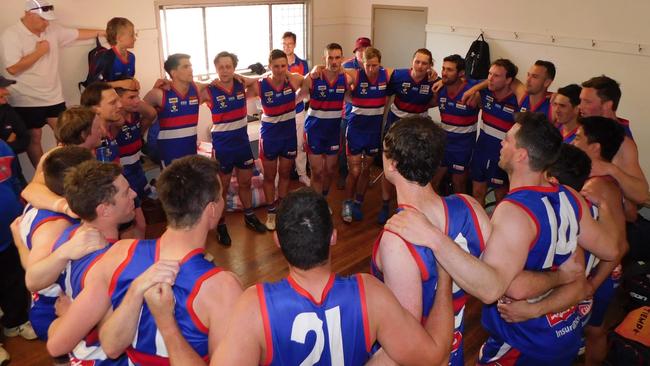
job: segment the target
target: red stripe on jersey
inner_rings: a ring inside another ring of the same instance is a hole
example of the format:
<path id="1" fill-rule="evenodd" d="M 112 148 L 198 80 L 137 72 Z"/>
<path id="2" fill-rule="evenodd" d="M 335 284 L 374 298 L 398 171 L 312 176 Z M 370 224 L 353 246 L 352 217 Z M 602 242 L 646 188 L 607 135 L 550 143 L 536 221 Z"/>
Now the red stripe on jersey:
<path id="1" fill-rule="evenodd" d="M 262 106 L 263 112 L 268 116 L 278 116 L 295 110 L 295 102 L 289 102 L 284 104 L 276 106 Z"/>
<path id="2" fill-rule="evenodd" d="M 364 337 L 366 345 L 366 351 L 369 352 L 371 351 L 372 343 L 370 335 L 368 314 L 366 298 L 365 285 L 362 278 L 361 274 L 356 274 L 358 285 L 362 313 L 363 321 L 364 333 Z"/>
<path id="3" fill-rule="evenodd" d="M 132 259 L 135 250 L 138 242 L 138 240 L 134 240 L 130 246 L 128 250 L 127 255 L 120 265 L 116 269 L 111 278 L 108 291 L 110 296 L 112 297 L 112 295 L 115 290 L 116 284 L 117 286 L 117 281 L 119 277 L 125 268 Z"/>
<path id="4" fill-rule="evenodd" d="M 480 242 L 480 249 L 482 253 L 485 249 L 485 240 L 476 212 L 471 204 L 464 195 L 460 194 L 458 196 L 467 206 L 471 213 L 474 226 L 478 234 Z"/>
<path id="5" fill-rule="evenodd" d="M 176 128 L 183 127 L 196 126 L 198 122 L 198 114 L 189 114 L 191 115 L 186 115 L 175 117 L 165 118 L 161 118 L 159 121 L 161 130 Z"/>
<path id="6" fill-rule="evenodd" d="M 414 245 L 407 241 L 402 237 L 398 234 L 388 229 L 384 229 L 385 232 L 389 232 L 399 237 L 403 241 L 410 253 L 412 257 L 415 261 L 421 274 L 422 281 L 426 281 L 429 279 L 430 275 L 425 265 L 423 260 L 420 256 L 416 250 Z"/>
<path id="7" fill-rule="evenodd" d="M 375 108 L 384 106 L 386 102 L 386 97 L 372 98 L 366 98 L 352 97 L 351 101 L 353 106 Z"/>
<path id="8" fill-rule="evenodd" d="M 297 293 L 306 298 L 319 307 L 323 303 L 329 292 L 333 286 L 335 278 L 334 273 L 331 273 L 328 281 L 322 292 L 320 301 L 316 301 L 310 293 L 304 289 L 293 279 L 291 275 L 287 276 L 287 280 L 289 284 Z"/>
<path id="9" fill-rule="evenodd" d="M 128 144 L 119 146 L 119 153 L 121 157 L 132 155 L 136 153 L 140 150 L 142 146 L 142 142 L 140 138 Z"/>
<path id="10" fill-rule="evenodd" d="M 338 110 L 343 108 L 343 100 L 339 100 L 333 101 L 323 100 L 311 99 L 310 102 L 310 107 L 315 110 Z"/>
<path id="11" fill-rule="evenodd" d="M 498 129 L 504 132 L 507 132 L 511 128 L 514 123 L 515 122 L 509 122 L 501 119 L 491 114 L 487 113 L 483 110 L 482 116 L 482 120 L 489 125 Z"/>
<path id="12" fill-rule="evenodd" d="M 196 313 L 193 307 L 193 303 L 195 299 L 199 292 L 203 282 L 212 276 L 218 274 L 223 270 L 220 268 L 214 268 L 207 272 L 197 279 L 193 288 L 187 299 L 186 308 L 191 319 L 193 323 L 194 323 L 198 330 L 206 334 L 209 334 L 209 329 L 200 319 Z M 186 259 L 196 254 L 197 252 L 195 249 L 186 255 Z M 203 251 L 202 249 L 198 249 L 199 253 Z"/>
<path id="13" fill-rule="evenodd" d="M 217 123 L 225 123 L 239 120 L 247 116 L 247 110 L 244 104 L 240 109 L 234 110 L 222 113 L 212 113 L 212 122 L 216 124 Z"/>
<path id="14" fill-rule="evenodd" d="M 478 114 L 463 116 L 455 115 L 447 113 L 441 113 L 441 119 L 443 123 L 459 126 L 469 126 L 475 124 L 478 120 Z"/>
<path id="15" fill-rule="evenodd" d="M 454 298 L 452 302 L 453 304 L 453 308 L 454 314 L 458 314 L 460 311 L 466 304 L 468 296 L 465 293 L 464 295 L 457 298 Z"/>
<path id="16" fill-rule="evenodd" d="M 270 325 L 269 315 L 267 309 L 266 300 L 264 294 L 264 288 L 262 284 L 257 284 L 256 286 L 260 308 L 264 329 L 266 352 L 264 361 L 264 365 L 267 366 L 271 364 L 273 360 L 273 350 L 272 335 Z"/>
<path id="17" fill-rule="evenodd" d="M 428 105 L 416 104 L 406 102 L 396 97 L 394 101 L 395 106 L 399 109 L 406 112 L 411 113 L 422 113 L 428 110 Z"/>

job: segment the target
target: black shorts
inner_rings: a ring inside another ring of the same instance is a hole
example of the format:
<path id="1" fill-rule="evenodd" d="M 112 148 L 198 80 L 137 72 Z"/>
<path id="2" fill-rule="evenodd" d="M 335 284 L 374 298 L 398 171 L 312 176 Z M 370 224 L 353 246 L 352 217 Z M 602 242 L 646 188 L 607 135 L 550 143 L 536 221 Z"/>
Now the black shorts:
<path id="1" fill-rule="evenodd" d="M 35 129 L 42 128 L 47 122 L 47 118 L 57 118 L 62 112 L 66 110 L 66 106 L 64 102 L 57 105 L 33 107 L 14 107 L 14 109 L 23 120 L 28 129 Z"/>

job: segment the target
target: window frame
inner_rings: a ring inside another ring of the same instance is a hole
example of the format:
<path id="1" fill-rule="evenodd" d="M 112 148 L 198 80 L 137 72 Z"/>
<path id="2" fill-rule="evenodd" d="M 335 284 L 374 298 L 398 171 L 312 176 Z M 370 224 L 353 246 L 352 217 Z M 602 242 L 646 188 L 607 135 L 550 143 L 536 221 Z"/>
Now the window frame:
<path id="1" fill-rule="evenodd" d="M 165 58 L 164 50 L 168 48 L 168 39 L 164 36 L 162 27 L 163 21 L 161 18 L 164 9 L 201 8 L 202 12 L 204 34 L 207 34 L 206 25 L 206 7 L 244 6 L 265 5 L 269 6 L 269 42 L 268 42 L 270 50 L 274 48 L 273 41 L 273 19 L 272 5 L 279 5 L 302 4 L 304 7 L 304 13 L 303 40 L 297 39 L 296 42 L 303 42 L 305 54 L 305 58 L 308 62 L 311 58 L 312 30 L 312 11 L 311 0 L 282 0 L 248 1 L 242 2 L 227 0 L 158 0 L 154 2 L 154 8 L 156 16 L 156 24 L 158 39 L 158 45 L 160 65 L 160 71 L 163 78 L 166 74 L 163 66 Z M 212 67 L 211 56 L 207 54 L 208 44 L 208 37 L 204 37 L 205 60 L 199 62 L 205 62 L 208 72 L 207 74 L 194 74 L 195 79 L 201 81 L 207 80 L 216 75 L 216 71 L 211 71 Z M 247 68 L 235 70 L 244 73 L 251 71 Z M 231 50 L 231 52 L 236 52 L 236 50 Z"/>

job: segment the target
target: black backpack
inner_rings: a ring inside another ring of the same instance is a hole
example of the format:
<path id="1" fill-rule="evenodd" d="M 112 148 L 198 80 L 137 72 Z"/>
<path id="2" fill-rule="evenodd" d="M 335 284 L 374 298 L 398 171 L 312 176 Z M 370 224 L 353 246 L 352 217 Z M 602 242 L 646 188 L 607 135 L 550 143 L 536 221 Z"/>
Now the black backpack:
<path id="1" fill-rule="evenodd" d="M 466 76 L 467 78 L 479 80 L 487 78 L 490 66 L 490 61 L 489 46 L 484 37 L 482 32 L 477 39 L 473 41 L 465 57 L 466 67 Z"/>
<path id="2" fill-rule="evenodd" d="M 92 83 L 96 81 L 103 81 L 105 76 L 111 73 L 112 66 L 114 61 L 115 54 L 101 44 L 98 37 L 96 37 L 96 47 L 89 51 L 88 56 L 88 66 L 89 68 L 86 80 L 82 81 L 78 83 L 79 90 L 81 91 L 82 86 L 85 88 Z"/>

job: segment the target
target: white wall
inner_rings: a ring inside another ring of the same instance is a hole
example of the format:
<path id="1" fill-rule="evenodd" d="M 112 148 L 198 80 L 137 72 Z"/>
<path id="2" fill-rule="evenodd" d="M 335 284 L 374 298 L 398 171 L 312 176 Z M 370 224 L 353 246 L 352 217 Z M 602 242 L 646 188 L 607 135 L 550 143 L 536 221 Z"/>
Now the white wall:
<path id="1" fill-rule="evenodd" d="M 581 82 L 592 76 L 604 73 L 618 80 L 623 90 L 623 96 L 618 115 L 632 120 L 632 128 L 639 146 L 641 163 L 646 172 L 650 172 L 650 143 L 650 125 L 643 122 L 650 113 L 650 103 L 645 102 L 642 87 L 650 84 L 650 34 L 645 17 L 650 13 L 650 2 L 639 0 L 612 3 L 606 0 L 549 0 L 533 8 L 530 2 L 511 0 L 495 0 L 488 2 L 458 0 L 452 3 L 438 0 L 393 0 L 389 1 L 361 0 L 312 0 L 311 5 L 311 61 L 321 62 L 321 51 L 327 43 L 334 41 L 341 43 L 347 56 L 352 56 L 353 42 L 358 36 L 371 36 L 371 5 L 428 7 L 427 45 L 438 62 L 446 55 L 456 53 L 464 55 L 471 41 L 480 30 L 484 30 L 491 47 L 492 58 L 508 57 L 520 66 L 520 77 L 524 77 L 528 66 L 538 58 L 552 60 L 558 68 L 558 74 L 552 89 L 574 82 Z M 146 90 L 161 75 L 155 0 L 50 0 L 55 4 L 60 23 L 68 26 L 103 28 L 111 16 L 125 16 L 133 21 L 140 34 L 134 52 L 137 58 L 137 76 Z M 85 77 L 87 71 L 86 54 L 93 47 L 89 42 L 68 47 L 63 53 L 61 72 L 66 100 L 69 105 L 78 103 L 77 82 Z M 22 13 L 23 0 L 3 1 L 3 10 L 0 14 L 0 31 L 19 19 Z M 206 0 L 187 0 L 183 3 L 202 2 Z M 637 53 L 638 43 L 643 45 L 643 51 Z M 591 38 L 596 40 L 596 47 L 591 48 Z M 551 35 L 555 36 L 557 42 L 551 43 Z M 514 32 L 518 33 L 519 39 L 515 39 Z M 457 30 L 451 33 L 451 25 Z"/>
<path id="2" fill-rule="evenodd" d="M 483 28 L 489 44 L 492 58 L 507 57 L 520 67 L 519 77 L 523 78 L 529 66 L 537 59 L 546 59 L 554 62 L 558 71 L 552 90 L 570 83 L 579 83 L 593 76 L 605 74 L 620 82 L 623 95 L 618 112 L 619 116 L 630 119 L 633 132 L 638 145 L 641 164 L 646 174 L 650 173 L 650 143 L 650 125 L 644 122 L 650 114 L 650 103 L 646 102 L 647 92 L 643 90 L 650 82 L 650 34 L 647 27 L 647 16 L 650 12 L 650 2 L 642 0 L 631 0 L 623 2 L 613 2 L 605 0 L 548 0 L 536 6 L 527 1 L 505 0 L 482 1 L 458 0 L 452 3 L 438 0 L 396 0 L 388 1 L 359 0 L 346 3 L 346 32 L 351 40 L 358 36 L 371 34 L 372 5 L 428 7 L 427 47 L 432 51 L 438 71 L 441 59 L 450 54 L 457 53 L 464 56 L 471 42 Z M 643 47 L 639 53 L 639 43 Z M 592 47 L 592 38 L 596 44 Z"/>

